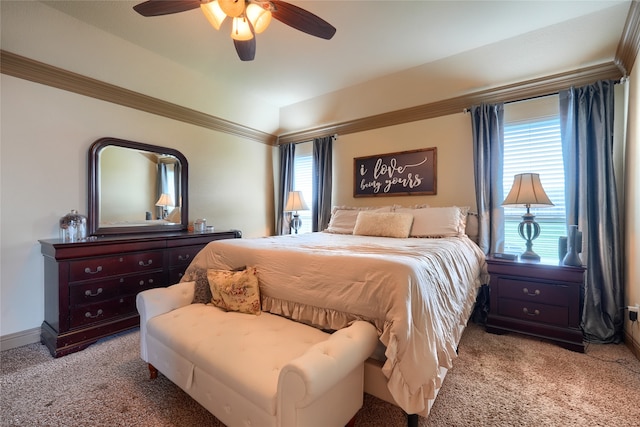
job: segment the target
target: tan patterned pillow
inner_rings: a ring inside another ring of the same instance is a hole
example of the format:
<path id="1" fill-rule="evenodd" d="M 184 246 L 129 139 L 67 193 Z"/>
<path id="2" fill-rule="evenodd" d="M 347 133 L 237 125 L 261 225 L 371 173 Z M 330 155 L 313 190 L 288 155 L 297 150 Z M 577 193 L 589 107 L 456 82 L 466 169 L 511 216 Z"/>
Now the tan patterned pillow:
<path id="1" fill-rule="evenodd" d="M 258 315 L 261 313 L 260 294 L 257 272 L 256 267 L 249 267 L 242 271 L 236 272 L 225 270 L 208 269 L 207 276 L 212 296 L 211 303 L 218 307 L 226 310 Z"/>

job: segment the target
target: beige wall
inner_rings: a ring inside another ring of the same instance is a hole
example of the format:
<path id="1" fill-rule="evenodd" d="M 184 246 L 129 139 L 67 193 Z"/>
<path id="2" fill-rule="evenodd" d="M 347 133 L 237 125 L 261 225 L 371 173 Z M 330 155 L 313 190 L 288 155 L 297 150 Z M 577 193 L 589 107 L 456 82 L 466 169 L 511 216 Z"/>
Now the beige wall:
<path id="1" fill-rule="evenodd" d="M 409 205 L 426 203 L 432 206 L 445 206 L 454 205 L 475 207 L 475 197 L 473 171 L 473 154 L 470 115 L 462 113 L 395 126 L 341 136 L 334 143 L 333 154 L 334 158 L 333 189 L 332 197 L 334 205 L 369 206 L 377 206 L 394 204 Z M 420 196 L 399 196 L 353 197 L 354 179 L 354 158 L 372 155 L 412 150 L 431 147 L 437 147 L 437 194 Z"/>
<path id="2" fill-rule="evenodd" d="M 0 272 L 1 336 L 40 327 L 44 314 L 43 263 L 38 240 L 58 237 L 58 220 L 73 208 L 87 215 L 87 160 L 89 146 L 98 138 L 109 136 L 179 149 L 189 160 L 190 219 L 205 218 L 218 229 L 240 229 L 245 236 L 261 236 L 271 234 L 273 229 L 272 152 L 274 148 L 263 144 L 216 132 L 19 79 L 1 74 L 0 81 L 2 89 L 1 106 L 0 204 L 1 208 L 0 243 L 1 268 Z"/>
<path id="3" fill-rule="evenodd" d="M 626 150 L 625 204 L 626 208 L 625 215 L 625 247 L 626 251 L 625 264 L 625 305 L 632 305 L 640 304 L 640 64 L 637 58 L 629 80 L 629 102 Z M 640 321 L 631 323 L 625 314 L 625 335 L 627 343 L 635 349 L 637 355 L 640 359 Z"/>

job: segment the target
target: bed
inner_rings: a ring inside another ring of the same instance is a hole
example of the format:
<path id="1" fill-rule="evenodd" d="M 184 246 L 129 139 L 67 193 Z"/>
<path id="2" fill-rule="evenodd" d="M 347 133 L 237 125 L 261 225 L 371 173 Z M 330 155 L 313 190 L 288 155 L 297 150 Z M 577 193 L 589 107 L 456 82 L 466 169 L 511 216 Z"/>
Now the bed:
<path id="1" fill-rule="evenodd" d="M 418 232 L 425 216 L 433 230 L 433 218 L 426 214 L 436 210 L 385 208 L 365 210 L 359 209 L 349 213 L 356 223 L 341 221 L 335 208 L 328 229 L 322 232 L 293 235 L 215 241 L 208 244 L 192 261 L 182 280 L 196 280 L 196 295 L 193 302 L 206 302 L 211 298 L 205 275 L 209 269 L 232 270 L 251 266 L 257 269 L 260 285 L 261 309 L 324 329 L 335 330 L 343 328 L 357 320 L 364 320 L 374 324 L 379 334 L 380 346 L 365 368 L 365 391 L 399 406 L 407 413 L 427 416 L 447 369 L 451 368 L 461 334 L 472 311 L 478 288 L 486 282 L 485 254 L 464 232 L 464 219 L 459 224 L 457 217 L 466 218 L 466 210 L 455 211 L 448 228 L 437 227 L 426 236 Z"/>

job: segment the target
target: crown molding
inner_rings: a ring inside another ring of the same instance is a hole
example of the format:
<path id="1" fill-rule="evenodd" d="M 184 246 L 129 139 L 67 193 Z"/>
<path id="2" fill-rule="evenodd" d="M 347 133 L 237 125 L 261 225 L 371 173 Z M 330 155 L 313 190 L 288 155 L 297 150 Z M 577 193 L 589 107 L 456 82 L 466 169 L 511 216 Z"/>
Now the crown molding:
<path id="1" fill-rule="evenodd" d="M 622 72 L 626 76 L 630 73 L 633 68 L 636 58 L 640 49 L 640 2 L 637 0 L 633 0 L 630 6 L 622 36 L 617 48 L 615 59 L 616 64 L 620 67 Z"/>
<path id="2" fill-rule="evenodd" d="M 276 136 L 201 112 L 94 79 L 56 67 L 18 55 L 4 50 L 0 50 L 0 73 L 38 83 L 131 108 L 217 131 L 253 140 L 269 145 L 276 145 Z"/>
<path id="3" fill-rule="evenodd" d="M 618 80 L 624 75 L 615 63 L 611 62 L 580 69 L 485 90 L 427 104 L 366 117 L 353 120 L 280 135 L 278 139 L 278 144 L 294 143 L 308 141 L 314 138 L 334 134 L 342 135 L 444 116 L 462 112 L 471 106 L 484 103 L 510 102 L 534 98 L 555 93 L 573 86 L 585 85 L 600 80 L 611 79 Z"/>

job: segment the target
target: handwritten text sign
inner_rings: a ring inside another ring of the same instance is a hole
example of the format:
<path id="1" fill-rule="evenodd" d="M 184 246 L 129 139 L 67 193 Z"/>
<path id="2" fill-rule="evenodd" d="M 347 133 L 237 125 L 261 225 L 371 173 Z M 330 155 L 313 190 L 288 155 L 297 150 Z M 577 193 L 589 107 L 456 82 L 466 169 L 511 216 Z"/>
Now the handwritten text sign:
<path id="1" fill-rule="evenodd" d="M 356 158 L 354 158 L 354 197 L 412 195 L 436 195 L 436 147 L 424 149 Z"/>

